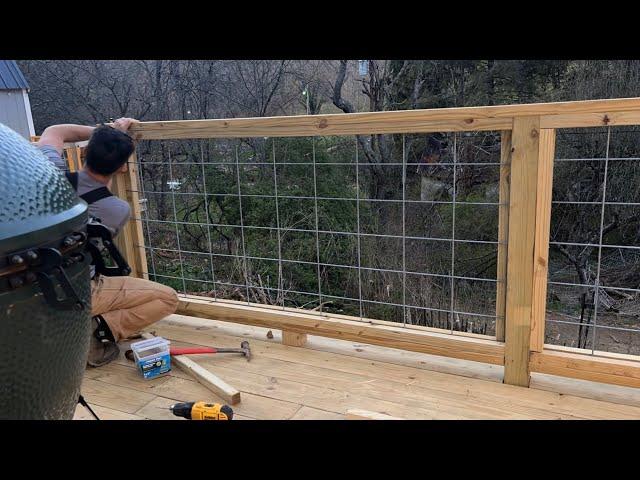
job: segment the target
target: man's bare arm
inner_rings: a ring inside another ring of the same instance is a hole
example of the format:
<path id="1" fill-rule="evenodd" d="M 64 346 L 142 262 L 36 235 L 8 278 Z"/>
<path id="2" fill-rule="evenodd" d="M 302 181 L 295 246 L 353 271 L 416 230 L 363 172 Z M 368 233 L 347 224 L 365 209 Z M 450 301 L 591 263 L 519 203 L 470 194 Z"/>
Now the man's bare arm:
<path id="1" fill-rule="evenodd" d="M 38 147 L 45 145 L 53 146 L 57 150 L 59 154 L 62 154 L 65 143 L 71 143 L 85 141 L 89 139 L 95 127 L 70 124 L 60 124 L 51 126 L 45 129 L 37 143 Z M 131 124 L 138 121 L 131 118 L 124 117 L 116 120 L 111 125 L 115 128 L 126 133 Z"/>
<path id="2" fill-rule="evenodd" d="M 62 154 L 65 143 L 70 143 L 84 141 L 89 139 L 95 127 L 70 124 L 60 124 L 48 127 L 45 129 L 36 145 L 39 147 L 45 145 L 53 146 L 57 150 L 59 154 Z"/>

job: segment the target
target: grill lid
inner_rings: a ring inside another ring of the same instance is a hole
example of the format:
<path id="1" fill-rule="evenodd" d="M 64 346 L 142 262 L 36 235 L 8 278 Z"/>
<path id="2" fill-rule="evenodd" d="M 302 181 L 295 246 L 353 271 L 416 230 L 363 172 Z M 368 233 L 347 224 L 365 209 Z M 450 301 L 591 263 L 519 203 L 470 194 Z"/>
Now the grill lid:
<path id="1" fill-rule="evenodd" d="M 0 258 L 14 251 L 37 246 L 61 237 L 85 223 L 87 218 L 87 205 L 79 199 L 62 172 L 34 146 L 30 144 L 14 131 L 0 123 L 0 200 Z"/>

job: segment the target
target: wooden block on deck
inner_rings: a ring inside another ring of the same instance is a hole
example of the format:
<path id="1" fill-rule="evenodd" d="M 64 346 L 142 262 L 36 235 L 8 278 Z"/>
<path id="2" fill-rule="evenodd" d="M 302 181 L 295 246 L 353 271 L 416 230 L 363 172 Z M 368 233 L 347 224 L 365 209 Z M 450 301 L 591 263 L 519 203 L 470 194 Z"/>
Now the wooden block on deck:
<path id="1" fill-rule="evenodd" d="M 209 371 L 185 356 L 172 356 L 171 361 L 199 382 L 231 405 L 235 405 L 241 401 L 241 397 L 240 392 Z"/>
<path id="2" fill-rule="evenodd" d="M 380 413 L 359 409 L 351 409 L 346 411 L 345 420 L 403 420 L 403 419 Z"/>
<path id="3" fill-rule="evenodd" d="M 282 330 L 282 343 L 285 345 L 300 347 L 305 346 L 307 339 L 307 335 L 302 333 L 298 333 Z"/>
<path id="4" fill-rule="evenodd" d="M 208 370 L 198 364 L 184 355 L 177 356 L 171 355 L 171 362 L 179 367 L 192 377 L 231 405 L 235 405 L 241 401 L 241 396 L 239 391 L 225 382 Z M 149 333 L 145 333 L 141 336 L 147 340 L 155 336 Z"/>

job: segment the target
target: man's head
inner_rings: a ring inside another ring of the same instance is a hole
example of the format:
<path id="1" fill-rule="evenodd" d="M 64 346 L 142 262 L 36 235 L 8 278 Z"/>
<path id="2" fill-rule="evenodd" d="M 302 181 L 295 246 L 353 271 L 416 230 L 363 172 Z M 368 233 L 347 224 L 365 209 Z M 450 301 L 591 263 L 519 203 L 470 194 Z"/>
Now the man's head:
<path id="1" fill-rule="evenodd" d="M 93 132 L 86 148 L 85 165 L 93 172 L 102 175 L 108 176 L 114 174 L 119 171 L 126 171 L 127 160 L 134 151 L 134 143 L 131 137 L 127 134 L 109 126 L 103 125 L 96 128 Z"/>

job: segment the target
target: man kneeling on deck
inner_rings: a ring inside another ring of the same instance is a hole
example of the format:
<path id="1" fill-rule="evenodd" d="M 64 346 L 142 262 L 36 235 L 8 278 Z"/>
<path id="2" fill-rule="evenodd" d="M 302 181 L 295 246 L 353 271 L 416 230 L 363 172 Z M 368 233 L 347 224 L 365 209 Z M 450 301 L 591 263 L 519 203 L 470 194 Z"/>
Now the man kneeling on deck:
<path id="1" fill-rule="evenodd" d="M 135 119 L 122 118 L 114 121 L 114 127 L 104 125 L 93 127 L 67 124 L 50 126 L 43 133 L 37 145 L 47 158 L 62 170 L 68 170 L 62 155 L 64 143 L 89 140 L 86 150 L 85 167 L 78 173 L 76 193 L 87 198 L 89 216 L 99 218 L 115 237 L 129 219 L 130 209 L 128 203 L 112 195 L 108 188 L 114 175 L 128 170 L 127 162 L 134 149 L 134 140 L 126 133 Z M 88 357 L 88 365 L 94 367 L 102 366 L 117 358 L 119 351 L 117 342 L 139 332 L 143 328 L 175 312 L 178 302 L 177 294 L 172 288 L 144 279 L 120 276 L 108 277 L 94 273 L 92 280 L 92 314 L 95 325 Z M 90 196 L 84 195 L 93 192 Z"/>

